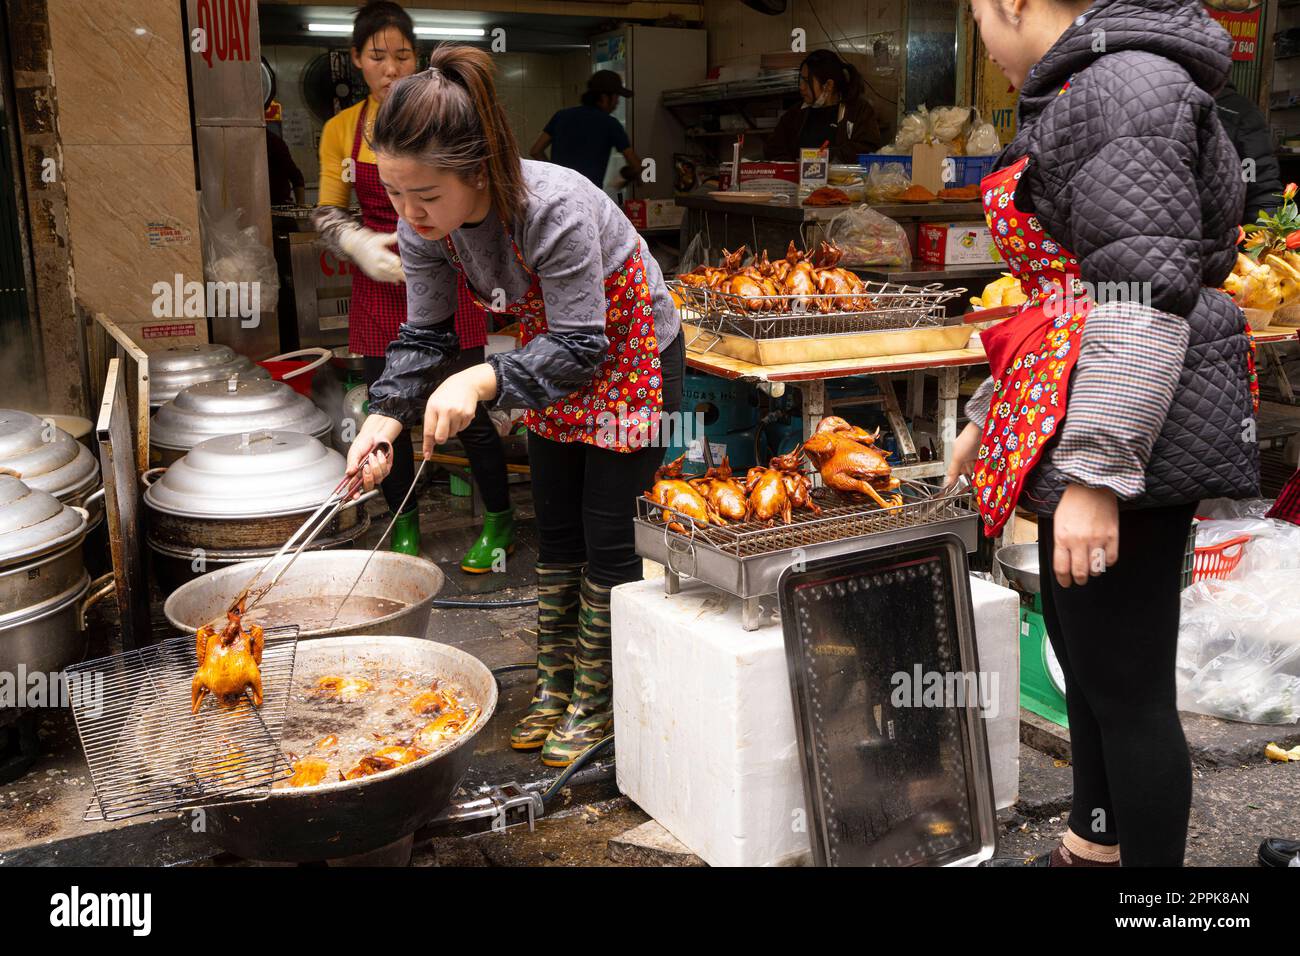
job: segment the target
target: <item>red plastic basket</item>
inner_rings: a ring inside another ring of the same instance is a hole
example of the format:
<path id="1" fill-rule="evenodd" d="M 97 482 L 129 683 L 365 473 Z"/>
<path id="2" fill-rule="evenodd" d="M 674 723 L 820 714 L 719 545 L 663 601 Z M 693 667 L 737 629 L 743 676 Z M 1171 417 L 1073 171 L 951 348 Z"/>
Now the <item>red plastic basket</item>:
<path id="1" fill-rule="evenodd" d="M 1208 579 L 1226 579 L 1240 562 L 1244 554 L 1244 547 L 1251 539 L 1251 535 L 1240 535 L 1211 546 L 1197 547 L 1195 551 L 1193 570 L 1193 581 Z"/>

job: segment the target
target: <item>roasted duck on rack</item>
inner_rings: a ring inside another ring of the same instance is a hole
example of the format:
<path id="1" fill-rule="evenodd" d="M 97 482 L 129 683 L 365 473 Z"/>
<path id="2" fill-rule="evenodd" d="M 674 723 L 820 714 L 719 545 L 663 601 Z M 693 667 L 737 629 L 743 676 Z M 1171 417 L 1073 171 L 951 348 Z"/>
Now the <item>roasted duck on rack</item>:
<path id="1" fill-rule="evenodd" d="M 682 473 L 684 454 L 672 462 L 662 466 L 656 470 L 654 487 L 645 494 L 649 500 L 665 508 L 661 513 L 670 530 L 685 534 L 686 529 L 679 519 L 680 514 L 686 516 L 697 526 L 706 527 L 711 523 L 720 525 L 724 522 L 711 507 L 705 497 Z"/>
<path id="2" fill-rule="evenodd" d="M 875 447 L 874 443 L 878 436 L 837 416 L 829 416 L 820 422 L 815 432 L 803 446 L 803 452 L 818 470 L 825 485 L 837 492 L 854 498 L 869 497 L 883 507 L 895 507 L 903 504 L 902 496 L 896 493 L 900 485 L 887 462 L 888 452 Z"/>
<path id="3" fill-rule="evenodd" d="M 245 604 L 242 598 L 227 614 L 227 623 L 219 633 L 210 625 L 202 626 L 196 634 L 196 653 L 198 668 L 192 680 L 192 712 L 197 714 L 205 694 L 212 693 L 223 706 L 234 706 L 246 690 L 250 690 L 254 705 L 260 707 L 264 698 L 260 669 L 264 644 L 263 630 L 255 623 L 246 629 L 241 625 Z"/>
<path id="4" fill-rule="evenodd" d="M 727 521 L 743 521 L 749 516 L 749 502 L 745 488 L 741 483 L 734 479 L 728 456 L 724 456 L 721 465 L 709 468 L 704 475 L 689 479 L 689 483 L 698 489 L 711 509 L 721 518 Z"/>
<path id="5" fill-rule="evenodd" d="M 791 524 L 794 509 L 801 508 L 820 514 L 820 509 L 811 498 L 811 480 L 801 471 L 800 448 L 795 449 L 787 455 L 772 457 L 768 467 L 756 466 L 750 469 L 747 475 L 746 487 L 749 497 L 751 516 L 756 520 L 771 523 L 779 516 L 785 524 Z"/>
<path id="6" fill-rule="evenodd" d="M 708 290 L 718 296 L 716 306 L 737 312 L 758 314 L 860 312 L 874 308 L 865 282 L 851 271 L 837 266 L 844 251 L 823 240 L 815 252 L 800 252 L 791 241 L 783 258 L 772 262 L 766 249 L 745 265 L 746 246 L 732 252 L 725 249 L 719 267 L 701 266 L 677 277 L 684 286 Z"/>

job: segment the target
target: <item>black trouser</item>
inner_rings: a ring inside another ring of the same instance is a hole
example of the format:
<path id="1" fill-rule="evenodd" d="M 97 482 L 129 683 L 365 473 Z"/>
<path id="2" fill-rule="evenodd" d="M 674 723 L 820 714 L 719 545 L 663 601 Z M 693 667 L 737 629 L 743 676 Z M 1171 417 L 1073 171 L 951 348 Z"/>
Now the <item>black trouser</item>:
<path id="1" fill-rule="evenodd" d="M 583 442 L 561 443 L 528 433 L 534 504 L 539 537 L 538 558 L 541 564 L 587 563 L 587 577 L 594 583 L 608 588 L 642 578 L 642 563 L 634 548 L 633 526 L 637 497 L 652 487 L 655 472 L 664 459 L 662 443 L 629 452 L 608 451 Z M 684 340 L 680 333 L 662 353 L 663 412 L 680 411 L 684 365 Z"/>
<path id="2" fill-rule="evenodd" d="M 1179 629 L 1180 577 L 1194 504 L 1120 511 L 1118 562 L 1083 586 L 1060 587 L 1052 573 L 1053 521 L 1048 517 L 1039 520 L 1039 553 L 1044 615 L 1051 643 L 1065 675 L 1074 789 L 1069 828 L 1081 838 L 1100 845 L 1119 845 L 1124 866 L 1181 866 L 1183 861 L 1191 797 L 1190 757 L 1176 708 L 1175 657 Z"/>
<path id="3" fill-rule="evenodd" d="M 465 449 L 473 479 L 479 489 L 486 510 L 492 512 L 506 511 L 510 506 L 504 445 L 484 405 L 479 404 L 474 420 L 457 436 Z M 391 511 L 399 507 L 414 478 L 414 456 L 413 445 L 405 433 L 394 443 L 394 458 L 393 467 L 382 483 L 383 493 Z M 445 376 L 483 362 L 486 349 L 480 347 L 462 350 L 456 360 L 448 366 Z M 364 372 L 367 384 L 373 384 L 383 372 L 385 358 L 366 356 Z"/>

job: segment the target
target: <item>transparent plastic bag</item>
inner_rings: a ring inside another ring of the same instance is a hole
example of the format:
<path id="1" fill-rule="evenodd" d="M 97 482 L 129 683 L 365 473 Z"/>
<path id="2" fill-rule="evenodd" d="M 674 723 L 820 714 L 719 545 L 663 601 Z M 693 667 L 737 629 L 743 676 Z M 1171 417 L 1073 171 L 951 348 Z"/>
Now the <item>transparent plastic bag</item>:
<path id="1" fill-rule="evenodd" d="M 1176 668 L 1179 709 L 1240 721 L 1267 724 L 1291 724 L 1300 719 L 1300 591 L 1295 570 L 1258 571 L 1247 578 L 1201 581 L 1183 591 Z"/>
<path id="2" fill-rule="evenodd" d="M 229 301 L 237 304 L 239 309 L 255 313 L 239 317 L 251 321 L 261 312 L 275 312 L 278 303 L 279 280 L 278 268 L 271 248 L 260 241 L 256 227 L 251 225 L 241 229 L 239 225 L 244 210 L 238 208 L 224 210 L 217 217 L 202 213 L 201 220 L 205 278 L 212 283 L 221 283 L 229 291 L 214 297 L 219 302 Z M 211 319 L 222 316 L 207 316 Z"/>
<path id="3" fill-rule="evenodd" d="M 1263 518 L 1273 505 L 1275 500 L 1262 498 L 1246 499 L 1216 498 L 1202 500 L 1197 507 L 1196 514 L 1202 517 L 1214 519 L 1247 518 Z"/>
<path id="4" fill-rule="evenodd" d="M 966 139 L 966 154 L 976 156 L 996 154 L 1002 149 L 996 129 L 992 123 L 981 120 L 977 111 Z"/>
<path id="5" fill-rule="evenodd" d="M 887 162 L 873 164 L 868 173 L 865 184 L 866 200 L 874 205 L 893 201 L 912 184 L 902 163 Z"/>
<path id="6" fill-rule="evenodd" d="M 840 265 L 888 265 L 901 266 L 911 263 L 911 250 L 905 231 L 897 222 L 874 211 L 864 204 L 849 209 L 833 218 L 827 228 L 827 239 L 845 251 Z"/>

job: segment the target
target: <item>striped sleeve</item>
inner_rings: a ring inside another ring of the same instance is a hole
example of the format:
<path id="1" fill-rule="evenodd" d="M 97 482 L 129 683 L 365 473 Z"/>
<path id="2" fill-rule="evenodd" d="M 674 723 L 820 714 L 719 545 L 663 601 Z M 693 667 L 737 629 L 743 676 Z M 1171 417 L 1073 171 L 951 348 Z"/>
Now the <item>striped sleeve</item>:
<path id="1" fill-rule="evenodd" d="M 990 376 L 983 381 L 967 402 L 965 408 L 965 413 L 969 421 L 982 429 L 986 421 L 994 389 L 994 379 Z"/>
<path id="2" fill-rule="evenodd" d="M 1185 318 L 1133 302 L 1110 302 L 1095 306 L 1089 312 L 1082 336 L 1078 361 L 1070 379 L 1067 412 L 1057 445 L 1051 452 L 1051 464 L 1072 483 L 1111 490 L 1121 500 L 1132 500 L 1144 492 L 1146 466 L 1153 446 L 1164 424 L 1180 377 L 1190 332 Z"/>

